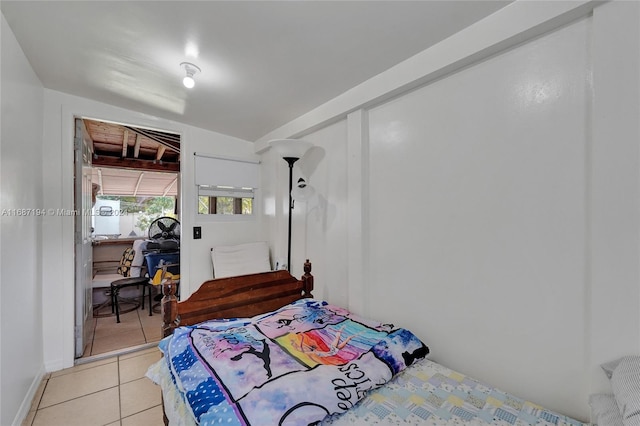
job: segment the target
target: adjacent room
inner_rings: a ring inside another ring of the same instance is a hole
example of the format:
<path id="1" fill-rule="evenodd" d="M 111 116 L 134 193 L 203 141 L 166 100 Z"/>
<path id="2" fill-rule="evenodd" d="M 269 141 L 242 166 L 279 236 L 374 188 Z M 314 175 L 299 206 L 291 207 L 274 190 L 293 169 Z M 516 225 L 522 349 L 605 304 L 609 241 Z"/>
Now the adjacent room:
<path id="1" fill-rule="evenodd" d="M 636 1 L 140 1 L 1 1 L 0 270 L 0 425 L 47 425 L 244 424 L 349 424 L 487 424 L 632 425 L 640 419 L 640 54 L 640 2 Z M 222 397 L 214 401 L 194 398 L 203 387 Z"/>
<path id="2" fill-rule="evenodd" d="M 93 211 L 86 224 L 90 226 L 83 241 L 90 241 L 86 248 L 92 259 L 85 264 L 86 270 L 76 274 L 76 290 L 81 296 L 90 291 L 90 298 L 76 297 L 77 328 L 84 331 L 77 334 L 76 355 L 86 361 L 94 357 L 115 351 L 157 343 L 161 336 L 161 321 L 158 302 L 154 300 L 160 291 L 144 284 L 155 275 L 155 270 L 150 271 L 146 257 L 150 256 L 154 264 L 157 257 L 175 256 L 179 252 L 180 240 L 179 211 L 180 139 L 179 135 L 91 119 L 84 119 L 76 122 L 89 148 L 90 154 L 84 172 L 77 167 L 74 179 L 78 182 L 84 176 L 91 184 L 77 190 L 92 190 L 91 205 L 77 205 L 89 197 L 76 196 L 76 210 Z M 161 251 L 149 246 L 147 242 L 164 238 L 160 226 L 171 226 L 172 247 Z M 139 298 L 148 289 L 151 306 L 145 309 L 145 300 Z M 114 299 L 110 297 L 114 290 L 118 293 L 118 312 L 115 316 Z M 76 249 L 82 253 L 86 246 L 79 244 Z M 120 325 L 120 310 L 126 326 Z"/>

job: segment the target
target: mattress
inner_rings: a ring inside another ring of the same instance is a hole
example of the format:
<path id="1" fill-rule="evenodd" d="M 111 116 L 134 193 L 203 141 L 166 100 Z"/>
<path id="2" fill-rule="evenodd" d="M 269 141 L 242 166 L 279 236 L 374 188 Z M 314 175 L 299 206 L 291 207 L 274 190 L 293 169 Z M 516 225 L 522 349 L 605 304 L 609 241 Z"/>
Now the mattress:
<path id="1" fill-rule="evenodd" d="M 424 359 L 413 364 L 382 387 L 372 391 L 354 407 L 340 415 L 326 418 L 319 424 L 323 426 L 370 425 L 500 425 L 529 426 L 533 425 L 584 426 L 582 422 L 552 411 L 483 383 L 428 359 Z M 167 365 L 161 360 L 149 368 L 147 376 L 162 387 L 166 413 L 171 425 L 182 426 L 192 426 L 197 425 L 179 392 L 173 386 Z"/>
<path id="2" fill-rule="evenodd" d="M 448 425 L 505 425 L 524 426 L 537 425 L 582 426 L 583 423 L 507 393 L 432 361 L 425 359 L 409 367 L 384 386 L 371 392 L 358 404 L 346 413 L 326 419 L 320 425 Z"/>

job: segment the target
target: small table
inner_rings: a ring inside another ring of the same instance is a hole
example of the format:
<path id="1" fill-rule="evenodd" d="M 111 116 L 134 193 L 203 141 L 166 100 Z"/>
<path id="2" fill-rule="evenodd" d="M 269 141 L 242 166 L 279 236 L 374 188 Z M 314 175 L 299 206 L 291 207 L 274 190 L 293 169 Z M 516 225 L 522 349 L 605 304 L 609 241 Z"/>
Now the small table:
<path id="1" fill-rule="evenodd" d="M 117 320 L 117 324 L 121 322 L 119 316 L 120 312 L 119 303 L 119 293 L 122 288 L 133 286 L 146 285 L 148 282 L 148 278 L 144 277 L 131 277 L 118 280 L 112 282 L 110 287 L 111 289 L 111 297 L 112 307 L 115 307 L 115 311 Z M 139 305 L 139 301 L 136 307 L 136 309 Z"/>

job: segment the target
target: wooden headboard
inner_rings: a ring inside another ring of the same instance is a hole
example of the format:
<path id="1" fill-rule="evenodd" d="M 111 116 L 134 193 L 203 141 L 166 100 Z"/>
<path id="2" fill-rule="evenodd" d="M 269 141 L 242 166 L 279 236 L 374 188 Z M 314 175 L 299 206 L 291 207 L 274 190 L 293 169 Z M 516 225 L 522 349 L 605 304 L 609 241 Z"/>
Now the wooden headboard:
<path id="1" fill-rule="evenodd" d="M 176 295 L 176 284 L 163 284 L 163 298 L 161 303 L 163 320 L 163 336 L 171 335 L 176 327 L 184 325 L 193 325 L 203 321 L 213 319 L 249 317 L 274 310 L 301 298 L 313 297 L 311 293 L 313 289 L 313 277 L 311 273 L 311 264 L 308 259 L 304 265 L 304 274 L 300 281 L 285 270 L 274 271 L 241 276 L 215 279 L 204 282 L 188 299 L 178 302 Z"/>

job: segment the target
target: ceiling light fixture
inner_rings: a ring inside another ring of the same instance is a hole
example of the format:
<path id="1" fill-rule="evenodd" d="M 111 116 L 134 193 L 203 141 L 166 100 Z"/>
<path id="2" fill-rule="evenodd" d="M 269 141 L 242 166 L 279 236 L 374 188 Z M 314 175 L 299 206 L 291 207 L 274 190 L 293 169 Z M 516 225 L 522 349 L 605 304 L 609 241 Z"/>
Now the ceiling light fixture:
<path id="1" fill-rule="evenodd" d="M 186 75 L 183 80 L 184 86 L 188 88 L 193 88 L 195 85 L 194 75 L 202 71 L 198 66 L 188 62 L 183 62 L 179 65 L 185 70 Z"/>

